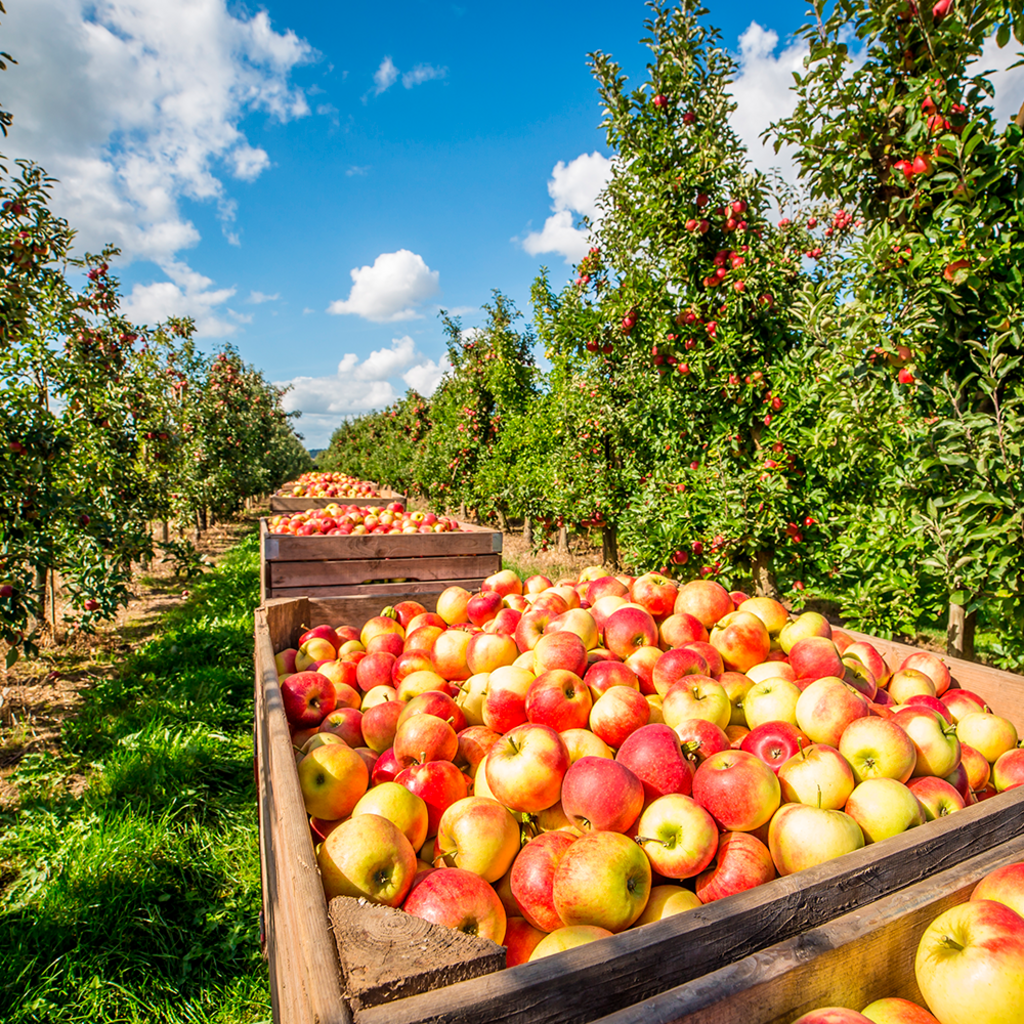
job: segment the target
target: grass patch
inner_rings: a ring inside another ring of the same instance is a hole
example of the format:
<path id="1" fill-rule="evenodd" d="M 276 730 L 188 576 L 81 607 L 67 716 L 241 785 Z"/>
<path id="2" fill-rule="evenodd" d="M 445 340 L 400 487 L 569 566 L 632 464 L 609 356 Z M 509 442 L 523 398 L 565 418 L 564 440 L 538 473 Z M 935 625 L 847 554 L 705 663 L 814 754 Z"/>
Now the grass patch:
<path id="1" fill-rule="evenodd" d="M 87 692 L 78 716 L 65 723 L 60 755 L 27 755 L 15 776 L 21 805 L 0 816 L 0 1019 L 6 1024 L 259 1022 L 271 1019 L 268 976 L 259 949 L 260 878 L 252 740 L 252 612 L 258 602 L 258 538 L 253 534 L 229 551 L 215 571 L 192 583 L 193 599 L 163 617 L 159 637 L 128 657 L 116 673 Z"/>

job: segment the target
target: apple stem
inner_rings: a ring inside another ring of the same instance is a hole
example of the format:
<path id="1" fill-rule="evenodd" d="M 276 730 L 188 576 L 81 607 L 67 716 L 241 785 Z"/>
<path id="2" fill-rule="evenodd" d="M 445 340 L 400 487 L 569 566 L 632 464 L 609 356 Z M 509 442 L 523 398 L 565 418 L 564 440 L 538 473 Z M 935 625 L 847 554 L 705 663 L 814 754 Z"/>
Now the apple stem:
<path id="1" fill-rule="evenodd" d="M 957 951 L 963 951 L 964 946 L 948 935 L 944 935 L 942 941 L 949 947 Z"/>

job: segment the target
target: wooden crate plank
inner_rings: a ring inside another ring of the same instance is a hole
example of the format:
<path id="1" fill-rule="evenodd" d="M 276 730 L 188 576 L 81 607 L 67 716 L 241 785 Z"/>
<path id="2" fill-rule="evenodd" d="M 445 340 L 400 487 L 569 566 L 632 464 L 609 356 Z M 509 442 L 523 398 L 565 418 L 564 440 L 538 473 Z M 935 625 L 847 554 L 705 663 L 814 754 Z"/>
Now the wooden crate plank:
<path id="1" fill-rule="evenodd" d="M 375 497 L 355 498 L 344 498 L 340 497 L 328 498 L 276 495 L 270 497 L 270 512 L 299 512 L 319 508 L 325 508 L 332 504 L 344 506 L 353 504 L 363 507 L 382 507 L 399 500 L 403 505 L 407 505 L 407 496 L 396 492 L 387 492 Z"/>
<path id="2" fill-rule="evenodd" d="M 500 569 L 500 557 L 491 554 L 442 557 L 327 560 L 292 562 L 268 562 L 269 588 L 275 593 L 283 589 L 302 587 L 313 589 L 324 586 L 352 586 L 391 582 L 396 580 L 421 582 L 479 577 L 483 579 Z"/>
<path id="3" fill-rule="evenodd" d="M 483 583 L 484 578 L 479 577 L 472 579 L 463 579 L 383 584 L 366 584 L 350 586 L 326 586 L 315 588 L 304 587 L 288 588 L 273 591 L 273 598 L 308 596 L 313 599 L 322 599 L 330 597 L 358 597 L 377 596 L 386 604 L 394 604 L 396 599 L 401 600 L 397 595 L 408 595 L 415 600 L 417 595 L 437 595 L 450 586 L 460 586 L 472 592 L 479 590 Z"/>
<path id="4" fill-rule="evenodd" d="M 881 899 L 875 903 L 644 1002 L 599 1019 L 599 1024 L 786 1024 L 814 1008 L 830 1005 L 859 1010 L 878 997 L 897 996 L 924 1004 L 914 976 L 914 961 L 920 936 L 934 918 L 947 909 L 968 900 L 975 885 L 992 869 L 1024 859 L 1024 837 L 1018 837 L 936 874 L 933 878 Z"/>
<path id="5" fill-rule="evenodd" d="M 367 534 L 363 535 L 298 537 L 288 534 L 268 534 L 265 545 L 265 560 L 270 561 L 292 561 L 401 558 L 415 557 L 495 554 L 502 550 L 502 533 L 479 526 L 465 531 L 428 534 Z M 267 530 L 266 520 L 261 520 L 261 532 Z"/>
<path id="6" fill-rule="evenodd" d="M 334 944 L 328 925 L 326 902 L 318 874 L 274 663 L 274 645 L 264 609 L 256 612 L 255 644 L 258 697 L 255 714 L 260 803 L 260 849 L 266 886 L 263 894 L 268 933 L 268 953 L 275 1024 L 351 1024 L 351 1015 L 341 997 L 341 977 Z M 296 608 L 278 610 L 279 626 L 296 612 Z"/>

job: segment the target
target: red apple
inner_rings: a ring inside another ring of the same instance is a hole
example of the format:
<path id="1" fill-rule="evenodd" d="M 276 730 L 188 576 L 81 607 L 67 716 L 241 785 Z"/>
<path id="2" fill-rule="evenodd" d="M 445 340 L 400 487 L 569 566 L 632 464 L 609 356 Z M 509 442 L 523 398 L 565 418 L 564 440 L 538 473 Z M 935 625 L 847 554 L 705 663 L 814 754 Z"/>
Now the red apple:
<path id="1" fill-rule="evenodd" d="M 613 686 L 608 690 L 594 703 L 590 713 L 589 724 L 591 731 L 611 747 L 616 749 L 620 747 L 629 735 L 649 723 L 651 708 L 644 696 L 634 689 L 624 686 Z"/>
<path id="2" fill-rule="evenodd" d="M 677 585 L 671 579 L 656 573 L 647 573 L 635 579 L 630 590 L 630 597 L 632 601 L 643 606 L 654 618 L 672 614 L 678 591 Z"/>
<path id="3" fill-rule="evenodd" d="M 845 810 L 860 826 L 866 843 L 870 844 L 906 831 L 925 822 L 925 812 L 921 803 L 907 786 L 892 778 L 876 777 L 865 780 L 857 785 L 848 799 Z"/>
<path id="4" fill-rule="evenodd" d="M 554 831 L 542 834 L 532 839 L 521 849 L 512 866 L 509 879 L 512 893 L 525 919 L 533 926 L 545 932 L 551 932 L 563 926 L 553 901 L 553 882 L 556 868 L 565 853 L 576 840 L 576 836 L 564 831 Z"/>
<path id="5" fill-rule="evenodd" d="M 349 707 L 337 708 L 324 718 L 320 726 L 320 731 L 330 733 L 339 737 L 352 748 L 364 746 L 364 739 L 361 725 L 363 716 L 362 712 L 355 708 Z"/>
<path id="6" fill-rule="evenodd" d="M 483 724 L 501 734 L 507 733 L 511 729 L 527 721 L 525 706 L 526 697 L 535 679 L 533 672 L 513 666 L 507 666 L 490 673 L 482 706 L 482 714 Z"/>
<path id="7" fill-rule="evenodd" d="M 720 836 L 716 853 L 706 870 L 696 878 L 696 894 L 704 904 L 753 888 L 776 877 L 776 871 L 768 847 L 753 835 L 746 832 L 727 832 Z"/>
<path id="8" fill-rule="evenodd" d="M 868 702 L 859 692 L 837 677 L 826 677 L 816 680 L 804 689 L 796 705 L 796 724 L 812 741 L 837 747 L 843 732 L 851 722 L 870 713 Z"/>
<path id="9" fill-rule="evenodd" d="M 722 727 L 710 721 L 699 719 L 686 719 L 672 729 L 679 739 L 684 755 L 698 766 L 708 757 L 715 753 L 731 749 L 731 742 Z"/>
<path id="10" fill-rule="evenodd" d="M 770 721 L 761 724 L 751 730 L 742 740 L 740 749 L 757 756 L 777 774 L 782 764 L 798 753 L 801 747 L 810 746 L 810 741 L 796 726 L 786 722 Z"/>
<path id="11" fill-rule="evenodd" d="M 590 689 L 593 700 L 597 699 L 610 688 L 615 685 L 622 685 L 639 690 L 639 680 L 636 674 L 622 662 L 614 661 L 598 661 L 590 665 L 583 679 Z"/>
<path id="12" fill-rule="evenodd" d="M 666 878 L 682 879 L 696 877 L 709 865 L 717 850 L 719 839 L 718 826 L 706 809 L 690 797 L 679 793 L 673 793 L 656 798 L 643 811 L 636 826 L 637 841 L 649 859 L 653 871 Z"/>
<path id="13" fill-rule="evenodd" d="M 951 676 L 948 668 L 940 657 L 929 652 L 915 652 L 906 658 L 901 666 L 901 669 L 915 669 L 923 672 L 930 677 L 936 688 L 936 695 L 940 697 L 948 690 L 951 683 Z"/>
<path id="14" fill-rule="evenodd" d="M 789 652 L 789 661 L 797 678 L 806 678 L 819 679 L 826 676 L 843 678 L 844 666 L 840 653 L 831 639 L 818 636 L 811 636 L 800 639 L 793 644 Z"/>
<path id="15" fill-rule="evenodd" d="M 515 812 L 537 813 L 553 805 L 559 798 L 562 780 L 569 767 L 568 751 L 559 734 L 548 726 L 526 723 L 510 730 L 493 746 L 487 755 L 485 773 L 487 785 L 495 798 Z"/>
<path id="16" fill-rule="evenodd" d="M 452 803 L 468 795 L 468 786 L 466 778 L 460 770 L 449 761 L 432 761 L 403 769 L 394 780 L 422 798 L 427 805 L 429 814 L 428 825 L 428 837 L 436 835 L 442 814 Z"/>
<path id="17" fill-rule="evenodd" d="M 289 676 L 280 684 L 283 708 L 289 724 L 299 728 L 306 728 L 318 726 L 325 716 L 335 709 L 336 704 L 335 689 L 331 680 L 317 672 L 300 671 Z"/>
<path id="18" fill-rule="evenodd" d="M 807 804 L 827 809 L 843 809 L 855 786 L 854 774 L 849 763 L 837 749 L 823 744 L 812 744 L 797 753 L 780 767 L 777 774 L 781 788 L 783 801 Z"/>
<path id="19" fill-rule="evenodd" d="M 664 698 L 671 686 L 686 676 L 695 675 L 707 677 L 709 667 L 704 657 L 694 650 L 685 648 L 673 648 L 660 655 L 653 668 L 652 681 L 655 691 Z"/>
<path id="20" fill-rule="evenodd" d="M 683 755 L 679 738 L 667 724 L 647 724 L 632 732 L 622 743 L 615 756 L 616 760 L 627 767 L 642 783 L 645 801 L 649 801 L 671 793 L 690 794 L 694 769 L 691 764 Z"/>
<path id="21" fill-rule="evenodd" d="M 932 821 L 963 809 L 966 805 L 964 797 L 946 780 L 930 776 L 913 779 L 908 787 L 924 807 L 926 820 Z"/>
<path id="22" fill-rule="evenodd" d="M 663 620 L 659 626 L 659 634 L 662 647 L 667 649 L 680 646 L 691 641 L 700 641 L 707 642 L 709 634 L 703 624 L 694 616 L 688 613 L 673 613 Z"/>
<path id="23" fill-rule="evenodd" d="M 481 796 L 468 796 L 453 803 L 445 810 L 439 822 L 434 848 L 434 866 L 460 868 L 471 871 L 489 882 L 496 882 L 509 871 L 520 849 L 520 825 L 505 806 L 493 799 Z"/>
<path id="24" fill-rule="evenodd" d="M 709 643 L 721 653 L 725 668 L 742 672 L 764 661 L 770 651 L 771 641 L 767 629 L 761 619 L 752 613 L 740 611 L 735 611 L 722 617 L 711 630 Z"/>
<path id="25" fill-rule="evenodd" d="M 623 661 L 640 647 L 656 646 L 659 638 L 658 630 L 653 618 L 645 609 L 632 605 L 624 605 L 614 611 L 605 622 L 604 631 L 605 646 Z"/>
<path id="26" fill-rule="evenodd" d="M 564 813 L 570 822 L 583 832 L 602 830 L 626 833 L 639 816 L 644 803 L 644 787 L 638 778 L 621 762 L 600 757 L 585 756 L 570 765 L 562 780 L 560 799 Z"/>
<path id="27" fill-rule="evenodd" d="M 416 872 L 416 853 L 405 834 L 392 821 L 374 813 L 364 813 L 340 823 L 325 838 L 316 856 L 326 896 L 329 900 L 339 895 L 360 898 L 372 903 L 395 907 L 401 904 L 412 885 Z"/>
<path id="28" fill-rule="evenodd" d="M 916 748 L 904 729 L 896 721 L 875 716 L 869 716 L 851 721 L 841 736 L 838 749 L 850 764 L 856 781 L 860 783 L 869 778 L 886 777 L 906 783 L 913 774 L 917 759 Z"/>
<path id="29" fill-rule="evenodd" d="M 715 819 L 724 831 L 753 831 L 770 820 L 782 801 L 779 781 L 772 769 L 754 755 L 741 750 L 730 749 L 710 756 L 697 768 L 692 785 L 693 796 Z"/>
<path id="30" fill-rule="evenodd" d="M 430 922 L 489 939 L 500 945 L 504 939 L 507 921 L 506 913 L 500 899 L 492 887 L 478 875 L 460 868 L 443 868 L 431 872 L 417 884 L 406 900 L 403 909 Z"/>
<path id="31" fill-rule="evenodd" d="M 674 612 L 693 615 L 709 630 L 723 617 L 733 611 L 735 606 L 727 591 L 719 584 L 710 580 L 695 580 L 686 584 L 679 590 L 674 607 Z"/>

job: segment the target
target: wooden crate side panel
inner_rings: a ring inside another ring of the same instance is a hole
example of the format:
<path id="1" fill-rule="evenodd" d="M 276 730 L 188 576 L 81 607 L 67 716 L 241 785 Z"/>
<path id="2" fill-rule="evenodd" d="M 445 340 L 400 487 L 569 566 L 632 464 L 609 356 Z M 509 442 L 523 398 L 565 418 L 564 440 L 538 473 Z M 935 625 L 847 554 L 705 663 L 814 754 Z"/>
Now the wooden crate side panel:
<path id="1" fill-rule="evenodd" d="M 497 554 L 434 557 L 373 559 L 356 559 L 337 561 L 268 562 L 269 588 L 275 592 L 288 588 L 304 587 L 310 589 L 326 586 L 355 586 L 389 582 L 396 579 L 419 582 L 476 578 L 483 579 L 500 569 L 501 559 Z"/>
<path id="2" fill-rule="evenodd" d="M 318 600 L 334 597 L 376 597 L 382 607 L 402 599 L 401 595 L 405 595 L 411 599 L 425 603 L 427 598 L 433 597 L 435 605 L 437 596 L 449 586 L 459 586 L 471 591 L 479 590 L 483 582 L 483 578 L 463 579 L 385 584 L 370 584 L 354 586 L 336 586 L 287 588 L 273 591 L 271 596 L 275 598 L 290 598 L 305 596 Z M 367 617 L 381 613 L 379 607 Z"/>
<path id="3" fill-rule="evenodd" d="M 268 932 L 268 957 L 275 1024 L 351 1024 L 351 1015 L 342 999 L 340 970 L 299 786 L 273 658 L 274 646 L 265 612 L 258 609 L 256 623 L 256 668 L 259 693 L 255 711 L 260 802 L 260 851 L 266 883 L 263 896 Z"/>
<path id="4" fill-rule="evenodd" d="M 924 880 L 951 864 L 1024 833 L 1024 786 L 960 811 L 956 814 L 830 862 L 651 925 L 475 981 L 459 983 L 438 992 L 411 997 L 360 1013 L 358 1024 L 498 1024 L 581 1024 L 593 1018 L 599 993 L 602 1014 L 623 1008 L 747 957 L 765 946 L 766 937 L 777 943 L 870 903 L 886 894 Z"/>
<path id="5" fill-rule="evenodd" d="M 830 1005 L 859 1010 L 875 999 L 893 995 L 924 1004 L 914 975 L 914 961 L 920 936 L 931 921 L 946 909 L 967 901 L 976 883 L 991 870 L 1024 859 L 1024 837 L 1019 837 L 956 865 L 926 881 L 882 898 L 873 904 L 659 996 L 600 1019 L 596 1024 L 784 1024 L 817 1007 Z"/>
<path id="6" fill-rule="evenodd" d="M 501 553 L 503 534 L 480 526 L 460 532 L 425 534 L 369 534 L 358 536 L 322 536 L 298 537 L 288 534 L 268 534 L 265 550 L 265 560 L 276 562 L 299 561 L 330 561 L 355 559 L 416 558 L 429 556 L 480 555 Z M 266 530 L 266 522 L 261 520 L 261 530 Z"/>

